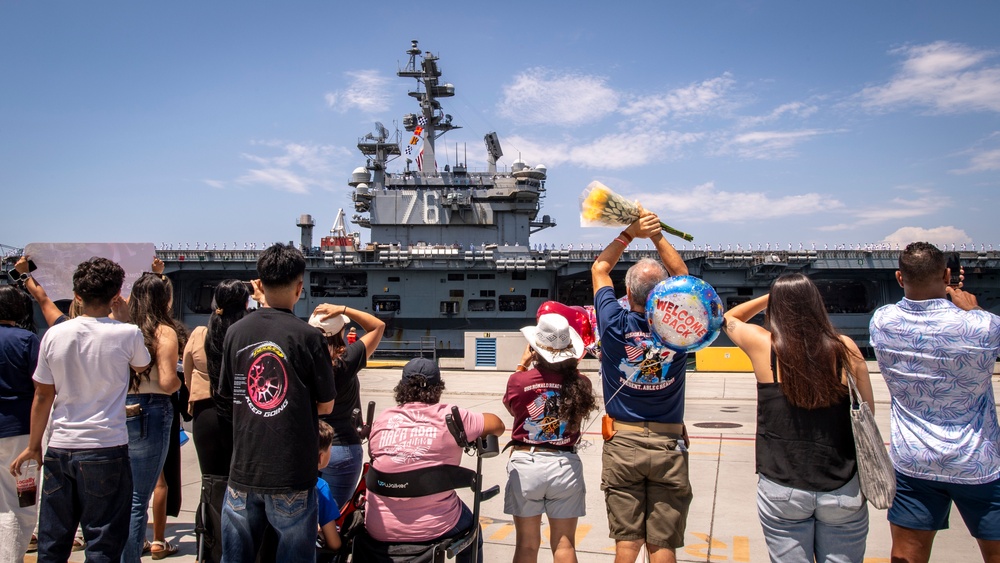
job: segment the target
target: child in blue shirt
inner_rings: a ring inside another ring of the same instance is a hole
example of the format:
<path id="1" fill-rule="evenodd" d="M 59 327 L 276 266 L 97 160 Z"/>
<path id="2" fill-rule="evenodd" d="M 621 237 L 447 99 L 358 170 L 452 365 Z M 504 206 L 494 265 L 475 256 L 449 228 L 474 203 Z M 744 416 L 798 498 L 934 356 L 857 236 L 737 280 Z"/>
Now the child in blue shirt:
<path id="1" fill-rule="evenodd" d="M 324 547 L 333 550 L 339 550 L 342 544 L 337 528 L 336 521 L 340 515 L 340 509 L 333 498 L 328 484 L 321 478 L 317 478 L 317 486 L 319 538 L 318 544 L 325 544 Z M 318 443 L 319 451 L 319 457 L 318 470 L 326 467 L 330 459 L 330 450 L 334 435 L 332 427 L 324 421 L 319 421 Z"/>

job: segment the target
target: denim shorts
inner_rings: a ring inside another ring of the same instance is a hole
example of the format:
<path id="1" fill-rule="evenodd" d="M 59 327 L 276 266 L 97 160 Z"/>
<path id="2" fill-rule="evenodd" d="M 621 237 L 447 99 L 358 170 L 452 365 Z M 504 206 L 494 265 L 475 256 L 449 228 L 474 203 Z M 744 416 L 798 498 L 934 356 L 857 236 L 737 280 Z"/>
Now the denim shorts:
<path id="1" fill-rule="evenodd" d="M 971 535 L 978 539 L 990 541 L 1000 540 L 1000 479 L 987 483 L 975 485 L 926 480 L 905 475 L 896 471 L 897 492 L 892 505 L 888 512 L 888 519 L 892 524 L 916 530 L 939 530 L 948 528 L 952 501 L 958 509 Z"/>
<path id="2" fill-rule="evenodd" d="M 581 517 L 586 515 L 586 489 L 583 477 L 582 463 L 578 455 L 570 452 L 520 451 L 513 451 L 507 465 L 508 479 L 505 491 L 504 512 L 517 517 L 531 517 L 545 514 L 550 518 L 560 519 Z"/>

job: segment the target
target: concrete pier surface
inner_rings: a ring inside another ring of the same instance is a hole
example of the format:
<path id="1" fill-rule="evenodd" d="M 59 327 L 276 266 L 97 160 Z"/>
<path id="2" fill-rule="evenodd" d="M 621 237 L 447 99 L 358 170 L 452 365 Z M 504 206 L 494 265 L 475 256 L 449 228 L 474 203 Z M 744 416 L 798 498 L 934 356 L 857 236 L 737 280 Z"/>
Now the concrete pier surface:
<path id="1" fill-rule="evenodd" d="M 694 495 L 685 538 L 685 546 L 677 550 L 678 561 L 753 563 L 769 561 L 756 511 L 756 477 L 754 470 L 756 391 L 754 376 L 748 373 L 702 373 L 689 371 L 686 395 L 686 419 L 690 436 L 690 471 Z M 577 536 L 578 558 L 583 563 L 613 561 L 614 543 L 608 536 L 604 499 L 600 487 L 602 437 L 599 422 L 593 419 L 587 428 L 581 450 L 587 485 L 587 516 L 580 519 Z M 497 413 L 509 426 L 513 421 L 500 402 L 509 374 L 505 372 L 444 370 L 443 377 L 447 387 L 442 401 L 476 411 Z M 166 538 L 180 549 L 178 554 L 165 560 L 178 563 L 195 561 L 196 547 L 193 525 L 200 487 L 200 474 L 193 443 L 183 446 L 183 508 L 179 518 L 168 518 Z M 511 561 L 515 536 L 511 518 L 503 513 L 502 494 L 483 504 L 484 562 Z M 981 561 L 977 542 L 970 536 L 957 510 L 953 510 L 950 529 L 938 533 L 930 561 L 946 563 Z M 400 368 L 368 369 L 362 371 L 362 402 L 376 401 L 378 412 L 393 404 L 392 391 L 400 376 Z M 870 526 L 865 563 L 889 563 L 891 542 L 886 512 L 870 508 Z M 879 374 L 871 374 L 876 402 L 876 415 L 884 440 L 889 440 L 889 394 Z M 485 485 L 506 484 L 506 454 L 484 461 Z M 552 560 L 545 540 L 538 560 Z M 596 371 L 586 371 L 599 392 L 600 388 Z M 85 561 L 83 552 L 75 552 L 69 561 Z M 464 464 L 474 468 L 474 458 L 466 458 Z M 27 555 L 25 561 L 35 562 L 34 554 Z M 995 392 L 1000 379 L 994 377 Z"/>

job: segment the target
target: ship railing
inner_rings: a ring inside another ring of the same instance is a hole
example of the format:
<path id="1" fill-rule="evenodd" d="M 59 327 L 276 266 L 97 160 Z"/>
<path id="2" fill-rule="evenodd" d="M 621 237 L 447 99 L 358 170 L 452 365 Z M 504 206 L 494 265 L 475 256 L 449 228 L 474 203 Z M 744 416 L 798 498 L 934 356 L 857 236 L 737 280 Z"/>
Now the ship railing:
<path id="1" fill-rule="evenodd" d="M 546 268 L 546 260 L 542 259 L 524 258 L 495 259 L 495 265 L 497 270 L 505 271 L 510 270 L 542 270 Z"/>
<path id="2" fill-rule="evenodd" d="M 374 358 L 414 358 L 418 357 L 436 360 L 436 337 L 424 335 L 415 340 L 400 340 L 384 339 L 379 343 L 378 347 L 373 355 Z"/>
<path id="3" fill-rule="evenodd" d="M 360 257 L 355 253 L 344 253 L 332 251 L 325 251 L 323 258 L 325 262 L 331 263 L 336 266 L 352 265 L 361 263 Z"/>
<path id="4" fill-rule="evenodd" d="M 156 256 L 165 262 L 216 262 L 225 261 L 256 262 L 260 255 L 260 251 L 252 250 L 227 251 L 223 250 L 202 251 L 196 250 L 156 250 Z"/>

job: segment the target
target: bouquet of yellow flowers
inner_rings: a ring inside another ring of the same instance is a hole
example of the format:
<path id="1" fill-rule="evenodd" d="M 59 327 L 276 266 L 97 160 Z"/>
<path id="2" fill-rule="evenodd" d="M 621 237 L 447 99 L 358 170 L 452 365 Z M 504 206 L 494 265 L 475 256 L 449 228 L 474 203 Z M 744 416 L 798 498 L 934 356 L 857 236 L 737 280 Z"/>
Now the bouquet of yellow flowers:
<path id="1" fill-rule="evenodd" d="M 639 203 L 627 200 L 600 182 L 594 180 L 585 189 L 581 197 L 581 226 L 628 226 L 639 218 Z M 689 241 L 693 241 L 693 236 L 678 230 L 661 222 L 660 226 L 663 231 Z"/>

